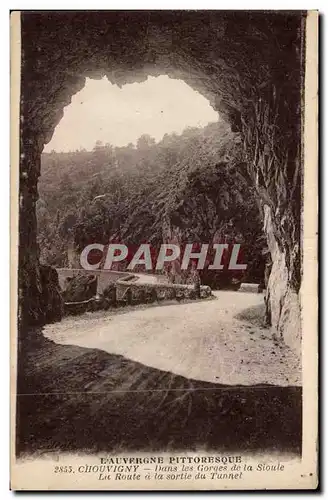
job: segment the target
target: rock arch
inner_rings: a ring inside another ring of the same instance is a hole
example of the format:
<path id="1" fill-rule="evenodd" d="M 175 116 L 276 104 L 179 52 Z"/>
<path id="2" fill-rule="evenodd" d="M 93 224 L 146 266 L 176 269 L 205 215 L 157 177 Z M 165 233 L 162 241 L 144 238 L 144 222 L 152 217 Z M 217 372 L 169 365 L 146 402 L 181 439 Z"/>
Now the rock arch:
<path id="1" fill-rule="evenodd" d="M 43 304 L 36 238 L 36 222 L 35 207 L 41 154 L 45 144 L 50 141 L 52 134 L 73 94 L 84 87 L 85 77 L 100 78 L 105 75 L 113 82 L 120 85 L 145 79 L 149 75 L 167 74 L 172 77 L 180 78 L 207 97 L 212 105 L 231 126 L 242 133 L 246 161 L 263 209 L 263 219 L 273 263 L 268 292 L 268 298 L 273 326 L 291 344 L 297 343 L 299 314 L 298 294 L 301 280 L 300 255 L 300 231 L 302 160 L 301 130 L 302 126 L 303 46 L 305 13 L 206 11 L 111 11 L 105 12 L 26 12 L 21 15 L 22 37 L 21 156 L 20 165 L 20 238 L 19 267 L 20 316 L 22 324 L 41 321 Z"/>

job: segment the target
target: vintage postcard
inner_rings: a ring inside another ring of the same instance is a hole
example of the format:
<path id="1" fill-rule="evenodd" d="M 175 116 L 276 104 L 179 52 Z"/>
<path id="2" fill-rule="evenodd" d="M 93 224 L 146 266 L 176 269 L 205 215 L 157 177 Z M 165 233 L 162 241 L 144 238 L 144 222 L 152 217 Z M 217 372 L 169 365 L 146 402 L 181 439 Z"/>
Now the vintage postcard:
<path id="1" fill-rule="evenodd" d="M 111 10 L 107 11 L 24 11 L 11 13 L 11 486 L 13 490 L 200 490 L 317 489 L 318 483 L 318 300 L 317 296 L 318 140 L 318 11 Z"/>

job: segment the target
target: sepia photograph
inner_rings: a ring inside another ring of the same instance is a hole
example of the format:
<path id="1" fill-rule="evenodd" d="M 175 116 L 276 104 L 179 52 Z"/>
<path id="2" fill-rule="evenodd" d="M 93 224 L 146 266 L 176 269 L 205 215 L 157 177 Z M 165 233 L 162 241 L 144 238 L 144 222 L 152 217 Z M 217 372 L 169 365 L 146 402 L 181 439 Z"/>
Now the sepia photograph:
<path id="1" fill-rule="evenodd" d="M 106 489 L 125 490 L 315 489 L 317 485 L 317 155 L 317 11 L 146 10 L 60 11 L 34 10 L 11 13 L 11 204 L 12 219 L 11 362 L 11 489 L 18 490 Z"/>

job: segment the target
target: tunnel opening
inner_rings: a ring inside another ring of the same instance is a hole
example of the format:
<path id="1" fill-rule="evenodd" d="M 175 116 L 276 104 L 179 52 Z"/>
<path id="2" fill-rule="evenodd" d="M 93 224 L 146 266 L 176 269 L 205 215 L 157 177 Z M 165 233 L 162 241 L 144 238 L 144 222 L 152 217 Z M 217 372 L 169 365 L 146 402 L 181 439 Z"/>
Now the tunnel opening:
<path id="1" fill-rule="evenodd" d="M 158 257 L 163 244 L 175 244 L 180 254 L 175 261 L 166 262 L 158 272 L 177 285 L 191 283 L 196 272 L 201 283 L 215 289 L 237 289 L 242 281 L 256 283 L 264 288 L 265 240 L 258 206 L 246 168 L 240 134 L 232 132 L 228 124 L 221 120 L 206 98 L 182 81 L 163 76 L 149 77 L 143 82 L 119 86 L 110 84 L 106 77 L 99 80 L 86 79 L 86 86 L 74 95 L 52 137 L 41 155 L 41 174 L 39 178 L 37 210 L 40 263 L 58 268 L 81 269 L 81 255 L 87 245 L 95 246 L 115 244 L 128 246 L 128 257 L 110 266 L 99 250 L 91 250 L 92 269 L 110 269 L 128 271 L 134 256 L 141 244 L 149 245 L 152 260 L 133 267 L 140 272 L 156 272 Z M 196 271 L 197 259 L 190 259 L 186 269 L 182 268 L 185 247 L 189 242 L 200 249 L 209 244 L 203 269 Z M 239 246 L 238 258 L 248 263 L 233 269 L 231 263 L 234 244 Z M 220 264 L 213 268 L 218 244 L 223 246 Z"/>
<path id="2" fill-rule="evenodd" d="M 21 129 L 20 203 L 20 247 L 19 260 L 20 321 L 22 325 L 44 322 L 45 318 L 45 287 L 40 273 L 39 254 L 36 239 L 36 221 L 37 183 L 40 172 L 41 155 L 44 145 L 50 141 L 54 130 L 72 96 L 85 85 L 85 77 L 102 78 L 105 74 L 109 80 L 118 84 L 145 80 L 148 75 L 157 76 L 162 74 L 181 79 L 208 98 L 211 104 L 230 125 L 232 130 L 241 134 L 248 172 L 254 185 L 263 215 L 264 227 L 272 260 L 272 266 L 266 299 L 273 327 L 290 345 L 297 346 L 300 341 L 300 316 L 298 294 L 301 282 L 301 261 L 300 232 L 302 157 L 301 128 L 301 98 L 304 69 L 303 47 L 305 15 L 301 12 L 288 14 L 274 13 L 264 17 L 260 12 L 201 12 L 197 20 L 204 29 L 195 30 L 195 17 L 189 12 L 109 12 L 100 17 L 95 14 L 68 13 L 64 25 L 57 13 L 23 13 L 22 18 L 22 96 L 21 113 L 24 123 Z M 130 31 L 124 28 L 131 25 Z"/>

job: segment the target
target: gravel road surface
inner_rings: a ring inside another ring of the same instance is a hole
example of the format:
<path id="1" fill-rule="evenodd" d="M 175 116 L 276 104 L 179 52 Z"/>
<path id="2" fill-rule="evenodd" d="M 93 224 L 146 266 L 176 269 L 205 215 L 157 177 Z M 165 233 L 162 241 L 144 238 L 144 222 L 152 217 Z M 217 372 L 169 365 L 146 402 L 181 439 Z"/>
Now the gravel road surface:
<path id="1" fill-rule="evenodd" d="M 256 323 L 237 319 L 248 308 L 260 309 L 263 302 L 263 294 L 222 291 L 215 291 L 213 300 L 206 300 L 178 304 L 174 303 L 152 306 L 144 306 L 115 311 L 87 313 L 79 317 L 67 317 L 61 323 L 45 326 L 44 336 L 58 343 L 99 349 L 112 354 L 122 355 L 126 358 L 156 369 L 162 370 L 196 380 L 232 385 L 270 384 L 284 386 L 301 384 L 301 371 L 300 362 L 292 351 L 282 343 L 273 340 L 271 330 L 260 326 L 260 322 Z"/>

